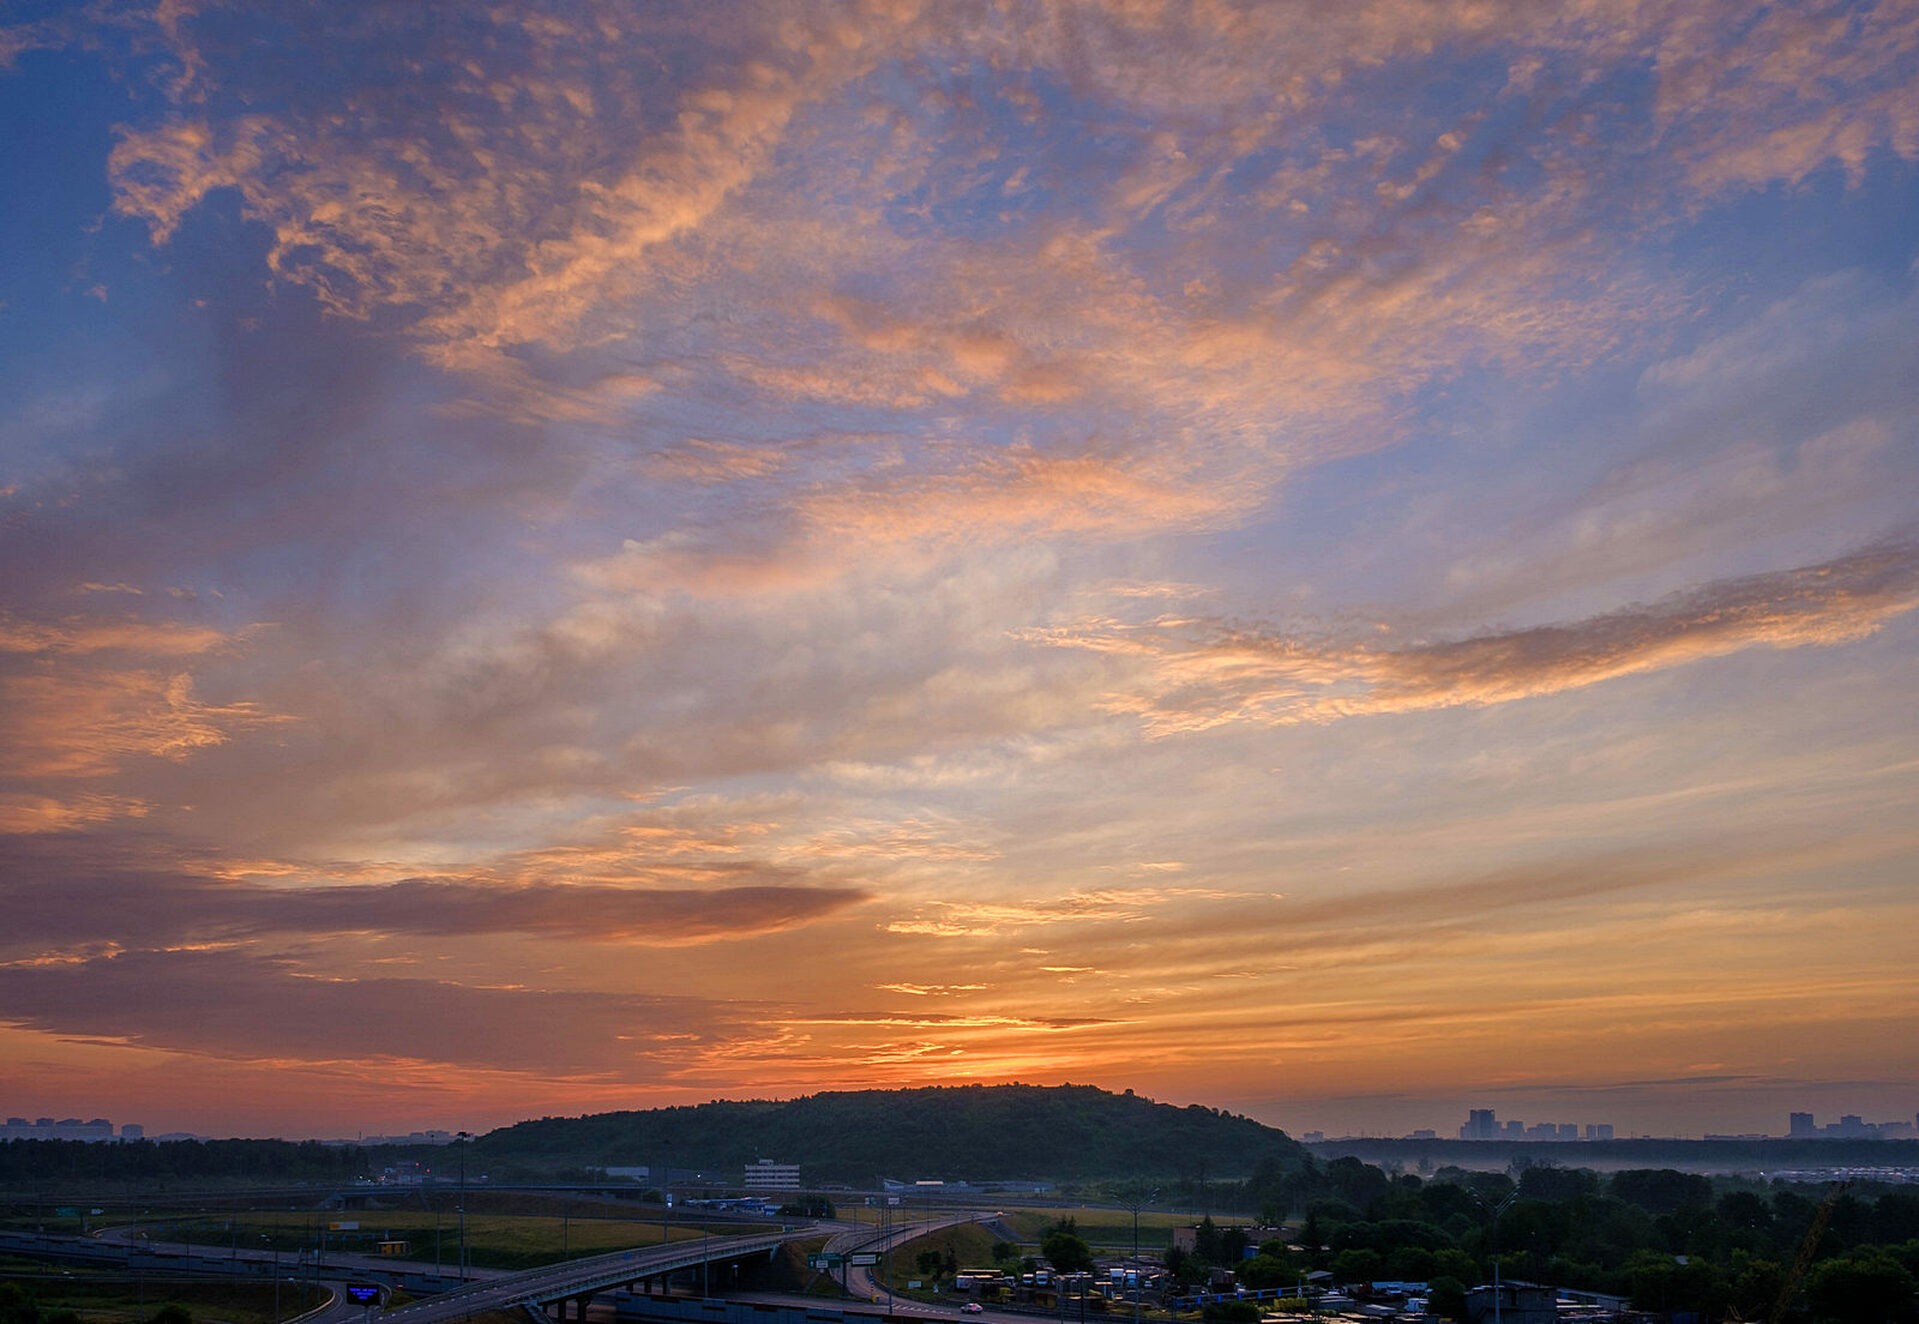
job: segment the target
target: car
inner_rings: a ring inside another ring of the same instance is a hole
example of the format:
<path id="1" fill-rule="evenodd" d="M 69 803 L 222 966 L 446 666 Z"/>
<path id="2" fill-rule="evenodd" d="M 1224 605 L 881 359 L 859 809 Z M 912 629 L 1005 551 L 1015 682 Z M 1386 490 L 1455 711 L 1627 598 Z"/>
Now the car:
<path id="1" fill-rule="evenodd" d="M 969 1302 L 960 1307 L 960 1313 L 967 1314 L 979 1314 L 983 1313 L 984 1308 L 979 1302 Z"/>

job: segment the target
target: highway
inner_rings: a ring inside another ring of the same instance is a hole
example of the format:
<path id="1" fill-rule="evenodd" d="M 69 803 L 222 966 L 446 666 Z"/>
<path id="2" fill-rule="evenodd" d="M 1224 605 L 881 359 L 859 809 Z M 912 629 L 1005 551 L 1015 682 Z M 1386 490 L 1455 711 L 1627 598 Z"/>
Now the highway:
<path id="1" fill-rule="evenodd" d="M 756 1254 L 770 1254 L 785 1242 L 816 1237 L 843 1224 L 815 1223 L 767 1234 L 700 1239 L 573 1260 L 477 1282 L 386 1312 L 381 1319 L 396 1324 L 438 1324 L 491 1310 L 508 1310 L 586 1295 L 717 1260 L 733 1260 Z"/>
<path id="2" fill-rule="evenodd" d="M 705 1264 L 771 1253 L 786 1242 L 828 1236 L 826 1252 L 848 1257 L 857 1254 L 882 1255 L 897 1246 L 947 1228 L 999 1217 L 998 1213 L 969 1213 L 902 1222 L 882 1231 L 869 1224 L 815 1222 L 741 1236 L 703 1238 L 570 1260 L 516 1273 L 469 1269 L 469 1283 L 379 1314 L 379 1324 L 441 1324 L 492 1311 L 542 1307 L 555 1301 L 581 1298 Z M 351 1301 L 343 1288 L 358 1268 L 361 1281 L 390 1278 L 397 1269 L 420 1267 L 378 1257 L 333 1253 L 318 1279 L 333 1291 L 333 1301 L 303 1317 L 302 1324 L 357 1324 L 374 1319 L 374 1308 Z M 842 1280 L 857 1303 L 887 1303 L 891 1315 L 956 1319 L 955 1309 L 890 1297 L 867 1266 L 846 1265 Z M 75 1253 L 115 1245 L 122 1255 L 140 1250 L 180 1256 L 189 1247 L 145 1242 L 138 1227 L 109 1229 L 91 1238 L 11 1234 L 18 1242 L 69 1245 Z M 207 1261 L 236 1270 L 245 1263 L 249 1276 L 276 1276 L 283 1266 L 313 1282 L 314 1265 L 295 1266 L 272 1252 L 242 1248 L 194 1247 Z M 774 1299 L 756 1293 L 752 1299 Z"/>
<path id="3" fill-rule="evenodd" d="M 830 1230 L 827 1252 L 848 1255 L 861 1252 L 881 1254 L 892 1247 L 936 1231 L 998 1215 L 959 1215 L 901 1224 L 882 1234 L 866 1224 L 812 1223 L 777 1233 L 706 1239 L 569 1261 L 479 1282 L 384 1313 L 381 1324 L 443 1324 L 490 1310 L 510 1310 L 583 1296 L 708 1262 L 736 1260 L 754 1254 L 769 1254 L 785 1242 L 816 1237 Z M 872 1302 L 885 1294 L 865 1267 L 847 1267 L 845 1280 L 852 1295 Z M 952 1309 L 895 1300 L 893 1313 L 948 1318 L 954 1316 Z"/>
<path id="4" fill-rule="evenodd" d="M 942 1230 L 975 1222 L 991 1221 L 1001 1216 L 999 1212 L 975 1214 L 970 1213 L 899 1223 L 886 1232 L 877 1232 L 872 1227 L 863 1225 L 836 1235 L 826 1246 L 827 1252 L 850 1255 L 861 1252 L 883 1254 L 895 1247 Z M 952 1308 L 927 1305 L 902 1298 L 894 1298 L 866 1266 L 848 1266 L 844 1281 L 849 1294 L 857 1300 L 872 1302 L 886 1300 L 891 1314 L 952 1317 Z"/>

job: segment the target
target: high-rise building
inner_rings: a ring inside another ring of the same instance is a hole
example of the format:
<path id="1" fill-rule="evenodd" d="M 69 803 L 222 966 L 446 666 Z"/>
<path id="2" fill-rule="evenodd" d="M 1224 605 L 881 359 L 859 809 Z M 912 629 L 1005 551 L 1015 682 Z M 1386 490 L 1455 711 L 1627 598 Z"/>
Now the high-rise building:
<path id="1" fill-rule="evenodd" d="M 1818 1135 L 1813 1112 L 1791 1112 L 1789 1116 L 1789 1138 L 1812 1138 Z"/>
<path id="2" fill-rule="evenodd" d="M 1496 1138 L 1498 1134 L 1498 1127 L 1493 1109 L 1471 1109 L 1466 1124 L 1460 1128 L 1459 1136 L 1463 1140 L 1488 1140 Z"/>

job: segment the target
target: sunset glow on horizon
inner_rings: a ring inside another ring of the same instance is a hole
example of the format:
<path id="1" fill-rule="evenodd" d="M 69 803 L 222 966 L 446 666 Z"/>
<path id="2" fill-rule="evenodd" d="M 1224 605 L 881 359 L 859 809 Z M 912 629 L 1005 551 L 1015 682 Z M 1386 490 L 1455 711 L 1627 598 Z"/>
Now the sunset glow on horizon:
<path id="1" fill-rule="evenodd" d="M 1232 1109 L 1295 1132 L 1454 1129 L 1470 1108 L 1656 1134 L 1783 1130 L 1789 1109 L 1912 1121 L 1919 1099 L 1919 108 L 1919 3 L 913 3 L 17 3 L 0 8 L 0 380 L 0 1109 L 217 1134 L 347 1135 L 824 1090 L 1001 1081 L 1086 1084 Z"/>

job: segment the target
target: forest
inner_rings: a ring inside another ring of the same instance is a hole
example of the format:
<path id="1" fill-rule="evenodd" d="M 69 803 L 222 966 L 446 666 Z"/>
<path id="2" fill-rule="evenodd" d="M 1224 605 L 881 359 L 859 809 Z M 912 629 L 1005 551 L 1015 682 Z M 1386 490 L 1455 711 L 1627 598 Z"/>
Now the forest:
<path id="1" fill-rule="evenodd" d="M 988 1181 L 1047 1179 L 1068 1182 L 1127 1177 L 1170 1182 L 1250 1171 L 1259 1162 L 1299 1164 L 1307 1152 L 1281 1131 L 1248 1118 L 1199 1105 L 1180 1107 L 1087 1086 L 968 1086 L 824 1093 L 786 1101 L 713 1102 L 702 1105 L 528 1121 L 490 1133 L 474 1142 L 474 1155 L 493 1164 L 737 1169 L 761 1157 L 801 1163 L 805 1181 L 872 1185 L 880 1178 Z"/>
<path id="2" fill-rule="evenodd" d="M 1242 1282 L 1253 1287 L 1283 1287 L 1311 1270 L 1327 1270 L 1338 1283 L 1403 1280 L 1431 1282 L 1436 1308 L 1461 1313 L 1465 1287 L 1490 1279 L 1496 1257 L 1503 1277 L 1628 1297 L 1638 1309 L 1710 1320 L 1772 1318 L 1785 1290 L 1817 1319 L 1853 1321 L 1919 1320 L 1919 1193 L 1899 1187 L 1854 1191 L 1843 1184 L 1823 1189 L 1650 1168 L 1609 1174 L 1535 1163 L 1512 1175 L 1443 1168 L 1423 1179 L 1343 1158 L 1291 1167 L 1266 1166 L 1244 1184 L 1240 1193 L 1257 1200 L 1263 1224 L 1290 1217 L 1288 1235 L 1263 1238 L 1254 1248 L 1245 1233 L 1216 1232 L 1213 1250 L 1203 1235 L 1188 1263 L 1171 1266 L 1185 1279 L 1199 1281 L 1209 1261 L 1235 1264 Z M 1805 1272 L 1792 1277 L 1803 1252 Z"/>
<path id="3" fill-rule="evenodd" d="M 150 1189 L 165 1189 L 169 1184 L 348 1183 L 369 1173 L 369 1151 L 357 1147 L 268 1139 L 129 1141 L 111 1143 L 34 1139 L 0 1141 L 0 1186 L 15 1188 L 80 1189 L 131 1183 Z"/>

